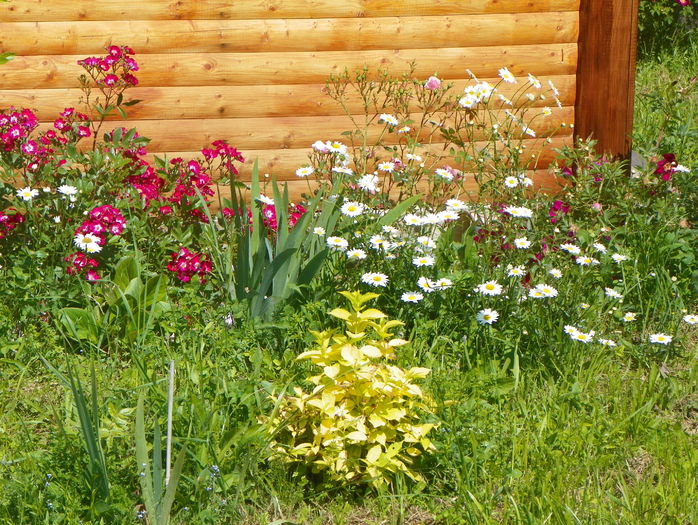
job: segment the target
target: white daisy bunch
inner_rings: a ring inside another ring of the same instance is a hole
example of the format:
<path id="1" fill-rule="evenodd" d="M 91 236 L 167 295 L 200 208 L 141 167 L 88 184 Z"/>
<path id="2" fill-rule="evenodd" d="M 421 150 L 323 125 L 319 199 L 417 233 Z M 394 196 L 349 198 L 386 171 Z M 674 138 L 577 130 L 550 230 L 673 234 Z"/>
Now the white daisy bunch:
<path id="1" fill-rule="evenodd" d="M 533 216 L 533 212 L 531 209 L 524 207 L 520 207 L 508 206 L 503 209 L 504 212 L 513 217 L 522 218 L 530 218 Z"/>
<path id="2" fill-rule="evenodd" d="M 478 82 L 477 84 L 466 87 L 464 91 L 464 96 L 459 100 L 459 104 L 464 108 L 471 109 L 481 102 L 486 103 L 495 90 L 493 86 L 486 82 Z"/>

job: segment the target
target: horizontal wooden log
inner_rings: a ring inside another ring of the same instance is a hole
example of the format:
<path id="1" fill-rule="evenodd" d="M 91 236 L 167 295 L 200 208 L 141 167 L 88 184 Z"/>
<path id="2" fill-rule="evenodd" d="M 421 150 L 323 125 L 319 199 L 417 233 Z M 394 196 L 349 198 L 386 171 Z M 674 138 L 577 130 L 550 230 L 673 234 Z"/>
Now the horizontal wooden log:
<path id="1" fill-rule="evenodd" d="M 279 180 L 299 180 L 295 173 L 298 168 L 308 165 L 311 148 L 296 148 L 298 149 L 258 150 L 246 150 L 242 151 L 246 161 L 240 170 L 240 179 L 248 182 L 255 159 L 259 161 L 259 172 L 261 176 L 268 175 Z M 525 148 L 527 159 L 533 161 L 531 155 L 536 155 L 538 160 L 536 164 L 538 168 L 546 168 L 556 157 L 554 149 L 573 144 L 571 135 L 552 138 L 549 145 L 542 140 L 526 139 L 522 144 Z M 418 148 L 414 151 L 419 154 L 427 152 L 437 156 L 442 156 L 443 160 L 436 162 L 433 167 L 448 165 L 455 166 L 454 161 L 444 149 L 444 144 L 434 144 Z M 196 151 L 159 152 L 154 150 L 146 156 L 146 160 L 152 163 L 155 156 L 169 160 L 178 157 L 188 160 L 201 157 L 200 152 Z M 486 143 L 477 143 L 478 147 L 483 148 Z"/>
<path id="2" fill-rule="evenodd" d="M 257 19 L 350 17 L 423 16 L 467 14 L 572 11 L 578 11 L 579 0 L 400 0 L 346 0 L 339 2 L 332 0 L 228 0 L 148 0 L 134 5 L 120 0 L 13 0 L 8 3 L 0 4 L 0 19 L 7 21 L 22 21 L 119 20 L 135 18 L 140 20 Z"/>
<path id="3" fill-rule="evenodd" d="M 251 149 L 283 149 L 308 147 L 317 140 L 337 140 L 349 142 L 342 132 L 356 129 L 348 116 L 292 117 L 168 120 L 114 121 L 104 125 L 101 131 L 106 132 L 116 127 L 136 128 L 140 135 L 151 139 L 149 146 L 153 151 L 176 151 L 186 149 L 200 149 L 219 139 L 226 140 L 240 150 Z M 560 108 L 554 107 L 550 116 L 542 116 L 540 108 L 531 108 L 523 115 L 523 119 L 541 137 L 560 133 L 561 123 L 574 123 L 574 106 Z M 399 134 L 385 132 L 385 125 L 375 121 L 367 130 L 367 144 L 376 144 L 382 136 L 385 144 L 395 144 L 403 137 Z M 428 135 L 432 136 L 432 140 L 438 140 L 440 133 L 436 126 L 428 125 L 422 131 L 421 141 L 429 140 Z M 495 113 L 498 122 L 505 123 L 507 118 L 501 111 Z M 484 131 L 475 130 L 476 140 L 486 139 Z M 53 127 L 50 122 L 40 124 L 39 131 Z M 357 123 L 363 128 L 365 116 L 357 116 Z M 417 123 L 421 118 L 421 114 L 412 114 L 411 119 Z M 483 112 L 480 117 L 494 122 Z M 515 126 L 516 131 L 522 134 L 519 130 L 520 126 Z"/>
<path id="4" fill-rule="evenodd" d="M 162 86 L 199 86 L 324 83 L 330 74 L 358 70 L 366 66 L 386 69 L 392 74 L 409 73 L 412 61 L 417 65 L 413 74 L 419 78 L 438 73 L 444 80 L 462 78 L 464 70 L 468 68 L 480 77 L 496 77 L 500 68 L 506 65 L 514 75 L 524 75 L 530 72 L 538 76 L 551 75 L 570 75 L 575 73 L 577 60 L 577 44 L 569 43 L 494 47 L 397 50 L 393 51 L 301 52 L 278 53 L 156 54 L 138 56 L 140 69 L 137 73 L 141 87 Z M 76 62 L 84 57 L 80 55 L 38 55 L 17 57 L 0 68 L 0 86 L 6 89 L 64 88 L 78 87 L 77 77 L 84 72 Z"/>
<path id="5" fill-rule="evenodd" d="M 127 43 L 138 53 L 171 53 L 329 51 L 463 47 L 475 47 L 576 42 L 579 33 L 578 12 L 568 12 L 418 17 L 352 18 L 265 20 L 222 20 L 122 21 L 94 22 L 86 21 L 64 22 L 30 22 L 0 23 L 0 49 L 11 49 L 16 55 L 88 55 L 103 54 L 106 45 Z"/>
<path id="6" fill-rule="evenodd" d="M 286 85 L 173 87 L 134 88 L 128 91 L 125 98 L 143 100 L 139 104 L 127 108 L 129 120 L 154 119 L 200 119 L 242 117 L 260 117 L 341 115 L 345 111 L 322 91 L 325 86 L 320 84 L 302 85 Z M 34 89 L 0 90 L 0 107 L 32 108 L 42 122 L 54 119 L 64 107 L 80 107 L 82 94 L 80 89 L 65 88 L 61 89 Z M 564 107 L 575 105 L 576 85 L 574 75 L 563 76 L 541 77 L 542 93 L 549 91 L 548 80 L 560 91 L 559 100 Z M 502 83 L 498 86 L 498 92 L 510 98 L 526 81 L 523 77 L 519 83 L 513 85 Z M 348 110 L 356 114 L 364 111 L 360 97 L 348 95 L 346 101 Z M 452 94 L 460 94 L 466 86 L 474 84 L 473 80 L 454 80 Z M 532 105 L 538 107 L 555 105 L 549 94 L 544 100 L 536 99 Z M 494 86 L 499 79 L 484 79 Z M 115 114 L 108 120 L 117 120 L 122 118 Z M 532 88 L 527 91 L 535 94 L 539 91 Z M 417 111 L 416 106 L 412 106 L 411 111 Z"/>

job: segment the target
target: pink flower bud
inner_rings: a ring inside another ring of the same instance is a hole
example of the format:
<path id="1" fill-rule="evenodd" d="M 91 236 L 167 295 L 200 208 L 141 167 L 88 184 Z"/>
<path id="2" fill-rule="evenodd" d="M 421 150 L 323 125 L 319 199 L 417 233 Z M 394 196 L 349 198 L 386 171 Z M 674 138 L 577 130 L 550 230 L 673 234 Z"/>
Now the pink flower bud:
<path id="1" fill-rule="evenodd" d="M 430 76 L 427 80 L 424 85 L 424 88 L 431 91 L 438 90 L 441 86 L 441 80 L 438 78 L 434 76 Z"/>

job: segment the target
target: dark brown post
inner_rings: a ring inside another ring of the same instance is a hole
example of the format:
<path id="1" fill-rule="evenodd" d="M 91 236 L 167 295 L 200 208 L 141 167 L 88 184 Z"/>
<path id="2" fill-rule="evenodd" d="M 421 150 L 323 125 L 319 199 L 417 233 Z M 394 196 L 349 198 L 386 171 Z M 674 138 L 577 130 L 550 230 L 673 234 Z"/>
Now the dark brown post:
<path id="1" fill-rule="evenodd" d="M 633 114 L 639 0 L 580 0 L 580 27 L 575 126 L 576 136 L 586 138 L 591 135 L 598 141 L 597 152 L 628 158 L 631 150 L 631 137 Z"/>

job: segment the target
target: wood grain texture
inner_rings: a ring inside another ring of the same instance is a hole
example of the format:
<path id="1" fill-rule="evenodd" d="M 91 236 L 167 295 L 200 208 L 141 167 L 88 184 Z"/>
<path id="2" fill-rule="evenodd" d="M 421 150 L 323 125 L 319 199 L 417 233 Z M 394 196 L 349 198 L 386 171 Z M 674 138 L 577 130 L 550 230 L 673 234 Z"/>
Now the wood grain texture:
<path id="1" fill-rule="evenodd" d="M 296 116 L 278 117 L 221 119 L 113 121 L 104 125 L 101 132 L 106 132 L 116 127 L 137 128 L 140 135 L 151 139 L 149 147 L 155 151 L 174 151 L 186 149 L 201 149 L 216 140 L 223 139 L 239 149 L 283 149 L 308 147 L 317 140 L 337 140 L 347 142 L 342 133 L 356 128 L 347 116 L 324 116 L 318 117 Z M 554 108 L 550 117 L 542 117 L 540 108 L 533 108 L 526 114 L 525 119 L 540 137 L 559 133 L 561 122 L 574 123 L 574 107 Z M 384 125 L 376 122 L 367 128 L 368 144 L 375 144 L 383 134 L 385 144 L 396 144 L 401 136 L 395 133 L 387 133 Z M 433 137 L 440 137 L 440 133 L 435 126 L 429 126 L 419 140 L 424 141 L 429 139 L 427 132 Z M 37 130 L 41 131 L 52 127 L 52 123 L 42 123 Z M 476 140 L 486 138 L 484 131 L 475 131 Z M 500 112 L 495 115 L 501 123 L 507 120 L 504 114 Z M 357 116 L 358 123 L 363 127 L 364 115 Z M 410 117 L 417 122 L 422 115 L 415 114 Z"/>
<path id="2" fill-rule="evenodd" d="M 343 114 L 343 108 L 323 92 L 325 86 L 321 84 L 291 85 L 172 87 L 133 88 L 126 93 L 126 100 L 137 99 L 143 102 L 126 109 L 130 120 L 151 119 L 201 119 L 241 117 L 277 117 L 291 115 L 318 116 Z M 0 107 L 26 107 L 34 110 L 41 121 L 55 119 L 63 107 L 80 107 L 82 92 L 76 88 L 57 89 L 32 89 L 0 90 Z M 540 77 L 544 94 L 548 89 L 548 80 L 560 91 L 560 101 L 563 106 L 575 105 L 576 87 L 574 75 L 560 76 Z M 519 84 L 511 85 L 503 83 L 499 85 L 498 92 L 511 98 L 526 80 L 522 78 Z M 363 111 L 362 103 L 358 96 L 347 96 L 347 109 L 356 115 Z M 454 96 L 461 93 L 466 86 L 474 83 L 470 80 L 454 80 L 452 92 Z M 549 95 L 543 100 L 537 99 L 531 104 L 535 107 L 555 106 L 553 99 Z M 495 85 L 499 78 L 480 79 Z M 108 120 L 117 120 L 122 117 L 113 116 Z M 528 89 L 532 93 L 538 93 L 536 89 Z M 411 111 L 417 111 L 417 107 L 412 107 Z"/>
<path id="3" fill-rule="evenodd" d="M 250 149 L 241 151 L 246 160 L 240 171 L 241 180 L 248 181 L 254 161 L 258 158 L 259 164 L 259 171 L 261 175 L 268 174 L 280 180 L 298 180 L 295 171 L 300 167 L 308 165 L 308 155 L 312 152 L 309 147 L 292 149 L 260 150 Z M 538 159 L 537 168 L 546 168 L 555 159 L 556 155 L 553 149 L 572 144 L 572 135 L 553 138 L 551 143 L 544 147 L 543 141 L 530 139 L 523 141 L 526 150 L 536 154 Z M 455 165 L 442 144 L 437 143 L 415 149 L 417 153 L 423 154 L 427 152 L 444 157 L 442 161 L 437 162 L 434 166 Z M 149 148 L 150 153 L 145 159 L 152 162 L 154 156 L 170 159 L 178 157 L 189 159 L 200 157 L 200 151 L 179 151 L 163 152 Z M 478 147 L 483 147 L 485 143 L 477 143 Z"/>
<path id="4" fill-rule="evenodd" d="M 576 42 L 578 37 L 578 12 L 555 12 L 482 15 L 466 15 L 415 17 L 243 20 L 110 21 L 106 22 L 30 22 L 0 23 L 0 49 L 10 49 L 17 55 L 102 55 L 106 45 L 127 43 L 138 53 L 180 53 L 326 51 L 341 51 L 383 49 L 446 48 L 457 43 L 458 47 L 476 47 Z"/>
<path id="5" fill-rule="evenodd" d="M 14 0 L 0 5 L 0 21 L 61 21 L 84 20 L 103 21 L 131 19 L 148 20 L 273 19 L 296 18 L 326 18 L 330 17 L 353 18 L 392 16 L 427 16 L 465 14 L 570 11 L 578 10 L 579 0 L 348 0 L 302 0 L 148 0 L 135 4 L 119 0 Z"/>
<path id="6" fill-rule="evenodd" d="M 581 24 L 579 65 L 578 69 L 576 134 L 582 138 L 592 137 L 598 141 L 597 151 L 625 158 L 630 156 L 633 112 L 637 30 L 639 0 L 617 0 L 610 2 L 599 0 L 582 0 L 580 18 Z"/>
<path id="7" fill-rule="evenodd" d="M 462 78 L 467 67 L 480 77 L 496 77 L 500 68 L 506 65 L 514 75 L 534 74 L 538 76 L 575 74 L 577 65 L 577 44 L 569 43 L 475 48 L 458 48 L 397 50 L 393 51 L 301 52 L 278 53 L 154 54 L 137 56 L 140 68 L 137 75 L 141 87 L 174 86 L 199 86 L 324 83 L 330 74 L 359 70 L 368 65 L 374 68 L 381 67 L 396 75 L 409 72 L 411 63 L 416 62 L 415 76 L 424 78 L 435 73 L 446 80 Z M 36 55 L 16 58 L 0 68 L 0 85 L 5 89 L 65 88 L 78 86 L 77 77 L 84 72 L 76 62 L 84 57 L 77 55 Z"/>

